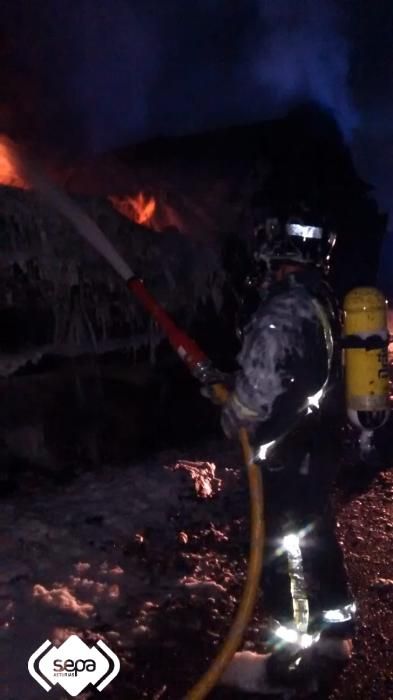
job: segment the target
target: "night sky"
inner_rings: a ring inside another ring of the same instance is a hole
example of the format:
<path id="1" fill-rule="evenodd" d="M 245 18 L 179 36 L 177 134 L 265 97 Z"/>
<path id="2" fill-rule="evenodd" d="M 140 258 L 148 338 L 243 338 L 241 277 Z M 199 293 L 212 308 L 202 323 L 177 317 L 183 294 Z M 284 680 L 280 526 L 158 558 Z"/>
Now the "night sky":
<path id="1" fill-rule="evenodd" d="M 26 0 L 3 0 L 0 29 L 1 62 L 0 67 L 1 90 L 0 129 L 34 139 L 39 145 L 55 149 L 64 154 L 98 153 L 163 134 L 186 133 L 284 115 L 294 104 L 311 99 L 332 110 L 351 148 L 361 176 L 375 186 L 380 207 L 390 210 L 393 175 L 393 5 L 391 0 L 258 0 L 202 0 L 192 3 L 181 0 L 43 0 L 27 4 Z"/>

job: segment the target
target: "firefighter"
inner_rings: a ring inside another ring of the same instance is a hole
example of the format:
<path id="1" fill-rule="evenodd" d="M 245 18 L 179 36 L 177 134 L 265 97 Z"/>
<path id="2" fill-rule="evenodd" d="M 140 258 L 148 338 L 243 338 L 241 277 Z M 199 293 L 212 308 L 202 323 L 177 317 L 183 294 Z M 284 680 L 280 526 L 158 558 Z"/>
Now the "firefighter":
<path id="1" fill-rule="evenodd" d="M 328 264 L 335 237 L 303 206 L 289 216 L 267 219 L 258 232 L 258 244 L 254 254 L 256 269 L 247 282 L 258 294 L 258 304 L 242 334 L 242 344 L 230 399 L 222 409 L 221 424 L 226 435 L 233 439 L 242 425 L 249 431 L 255 453 L 261 463 L 264 477 L 267 531 L 263 588 L 264 606 L 271 614 L 271 653 L 262 657 L 261 679 L 267 675 L 272 681 L 291 685 L 329 659 L 344 661 L 350 658 L 355 606 L 348 587 L 342 553 L 335 535 L 335 524 L 330 512 L 329 499 L 339 459 L 340 422 L 335 419 L 341 367 L 339 342 L 341 325 L 335 299 L 327 282 Z M 227 673 L 227 681 L 235 672 L 236 658 Z M 257 691 L 263 691 L 262 679 Z"/>

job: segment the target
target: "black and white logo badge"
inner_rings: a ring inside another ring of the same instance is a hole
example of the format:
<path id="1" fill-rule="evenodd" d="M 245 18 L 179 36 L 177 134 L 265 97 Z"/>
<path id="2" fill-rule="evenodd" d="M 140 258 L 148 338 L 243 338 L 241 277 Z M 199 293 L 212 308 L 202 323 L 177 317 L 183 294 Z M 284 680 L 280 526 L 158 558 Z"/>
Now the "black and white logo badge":
<path id="1" fill-rule="evenodd" d="M 61 685 L 69 695 L 76 698 L 90 683 L 101 691 L 116 677 L 120 669 L 120 663 L 118 658 L 105 643 L 100 640 L 90 649 L 77 635 L 72 635 L 59 647 L 54 646 L 48 639 L 33 653 L 28 662 L 28 670 L 32 677 L 48 692 L 57 684 Z"/>

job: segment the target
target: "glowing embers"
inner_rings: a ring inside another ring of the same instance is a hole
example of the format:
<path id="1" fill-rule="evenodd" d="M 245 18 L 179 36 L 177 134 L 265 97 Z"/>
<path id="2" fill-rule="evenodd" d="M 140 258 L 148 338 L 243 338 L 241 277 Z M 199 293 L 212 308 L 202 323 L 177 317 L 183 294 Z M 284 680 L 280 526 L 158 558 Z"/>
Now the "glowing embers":
<path id="1" fill-rule="evenodd" d="M 7 144 L 6 140 L 3 140 L 0 134 L 0 184 L 3 185 L 20 188 L 27 189 L 28 185 L 24 181 L 19 175 L 14 164 L 11 151 Z"/>
<path id="2" fill-rule="evenodd" d="M 135 197 L 128 196 L 124 197 L 113 196 L 109 196 L 109 199 L 116 210 L 128 218 L 141 225 L 151 223 L 157 208 L 156 199 L 152 196 L 145 195 L 143 192 L 139 192 Z"/>
<path id="3" fill-rule="evenodd" d="M 339 623 L 351 621 L 353 619 L 356 612 L 356 603 L 352 603 L 344 606 L 340 608 L 324 611 L 323 616 L 324 621 L 330 623 Z"/>

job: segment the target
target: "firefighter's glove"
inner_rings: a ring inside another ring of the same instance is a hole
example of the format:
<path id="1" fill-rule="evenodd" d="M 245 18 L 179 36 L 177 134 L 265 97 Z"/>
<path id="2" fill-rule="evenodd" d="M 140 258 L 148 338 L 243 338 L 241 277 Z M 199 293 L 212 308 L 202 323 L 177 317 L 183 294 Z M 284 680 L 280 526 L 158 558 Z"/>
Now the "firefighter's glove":
<path id="1" fill-rule="evenodd" d="M 259 417 L 257 413 L 242 403 L 234 391 L 222 409 L 221 418 L 221 426 L 226 436 L 230 439 L 236 438 L 240 428 L 244 427 L 248 432 L 252 432 L 259 421 Z"/>
<path id="2" fill-rule="evenodd" d="M 203 384 L 200 392 L 203 396 L 207 398 L 217 405 L 221 405 L 222 401 L 218 397 L 215 391 L 214 386 L 216 384 L 220 384 L 224 385 L 226 389 L 230 392 L 233 390 L 235 382 L 235 376 L 228 373 L 228 374 L 216 371 L 213 375 L 209 376 L 209 381 Z"/>

